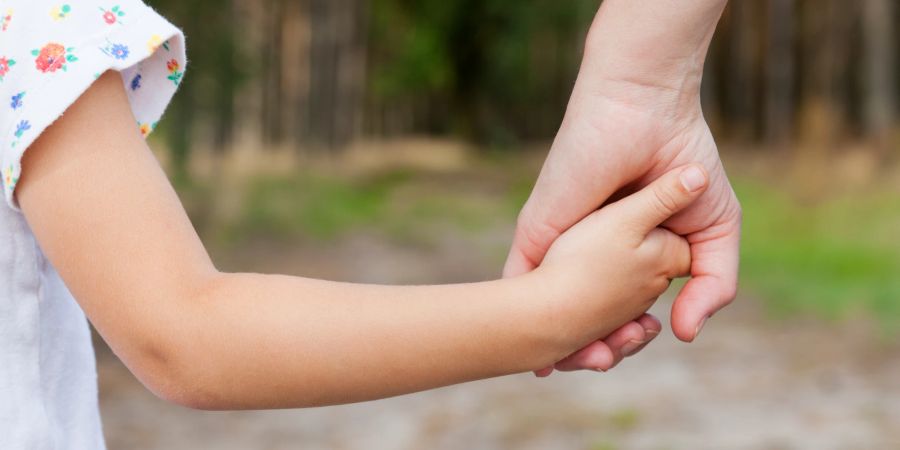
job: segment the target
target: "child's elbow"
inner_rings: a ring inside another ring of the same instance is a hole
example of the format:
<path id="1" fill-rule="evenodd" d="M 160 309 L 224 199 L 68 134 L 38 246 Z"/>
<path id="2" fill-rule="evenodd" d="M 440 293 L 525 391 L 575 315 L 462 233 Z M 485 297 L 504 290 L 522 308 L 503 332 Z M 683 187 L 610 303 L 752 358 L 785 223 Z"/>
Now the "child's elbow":
<path id="1" fill-rule="evenodd" d="M 206 411 L 219 411 L 228 409 L 227 403 L 216 400 L 216 398 L 205 394 L 194 386 L 186 385 L 173 385 L 159 392 L 153 392 L 162 400 L 187 408 Z"/>
<path id="2" fill-rule="evenodd" d="M 138 343 L 133 341 L 129 351 L 122 353 L 122 358 L 134 376 L 150 391 L 162 400 L 192 409 L 213 410 L 226 408 L 222 391 L 223 380 L 215 366 L 210 359 L 210 352 L 203 349 L 190 339 L 191 334 L 181 328 L 158 330 L 154 333 L 139 333 L 145 336 L 152 335 L 152 338 L 143 339 Z"/>
<path id="3" fill-rule="evenodd" d="M 191 370 L 185 370 L 184 366 L 171 361 L 164 364 L 158 364 L 150 370 L 146 370 L 140 374 L 134 372 L 142 384 L 156 396 L 164 401 L 188 408 L 200 410 L 219 410 L 226 409 L 227 405 L 215 383 L 198 376 L 190 374 Z"/>
<path id="4" fill-rule="evenodd" d="M 179 303 L 185 308 L 177 308 L 173 315 L 157 318 L 153 333 L 143 334 L 154 337 L 145 340 L 145 344 L 138 354 L 139 361 L 132 370 L 145 387 L 162 400 L 192 409 L 207 410 L 221 410 L 229 407 L 227 391 L 228 378 L 216 357 L 217 352 L 199 343 L 210 341 L 202 337 L 209 322 L 193 320 L 199 317 L 208 317 L 208 310 L 186 309 L 188 306 L 209 305 L 208 298 L 194 295 Z"/>

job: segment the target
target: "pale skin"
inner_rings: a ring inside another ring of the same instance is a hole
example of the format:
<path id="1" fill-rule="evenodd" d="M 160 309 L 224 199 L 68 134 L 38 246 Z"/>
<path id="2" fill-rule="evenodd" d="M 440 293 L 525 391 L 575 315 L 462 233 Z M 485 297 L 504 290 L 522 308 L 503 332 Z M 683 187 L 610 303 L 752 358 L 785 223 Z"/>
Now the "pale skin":
<path id="1" fill-rule="evenodd" d="M 252 409 L 314 406 L 370 400 L 473 380 L 535 370 L 553 363 L 606 335 L 617 350 L 631 340 L 623 324 L 636 323 L 675 277 L 688 273 L 691 263 L 688 242 L 659 225 L 704 195 L 709 179 L 702 165 L 686 165 L 668 172 L 642 190 L 588 215 L 553 242 L 540 267 L 523 275 L 490 282 L 434 286 L 385 286 L 339 283 L 291 276 L 221 272 L 214 266 L 166 177 L 136 128 L 120 76 L 108 71 L 27 150 L 16 196 L 39 244 L 95 327 L 128 368 L 154 393 L 178 404 L 201 409 Z"/>
<path id="2" fill-rule="evenodd" d="M 699 97 L 703 63 L 717 23 L 727 0 L 604 0 L 586 40 L 584 59 L 566 115 L 533 191 L 520 214 L 514 240 L 504 271 L 505 276 L 516 277 L 541 265 L 554 240 L 601 204 L 642 188 L 666 172 L 687 163 L 700 163 L 710 175 L 709 188 L 694 204 L 664 223 L 665 227 L 689 239 L 692 254 L 691 277 L 674 301 L 671 317 L 672 330 L 679 339 L 690 342 L 696 338 L 708 318 L 732 301 L 736 295 L 741 217 L 741 209 L 719 159 L 716 145 L 702 114 Z M 559 370 L 580 370 L 621 355 L 622 350 L 608 340 L 598 340 L 554 365 Z M 648 339 L 635 341 L 628 354 L 637 352 Z M 535 372 L 540 376 L 550 375 L 553 365 Z M 646 328 L 645 335 L 654 336 L 659 330 Z"/>

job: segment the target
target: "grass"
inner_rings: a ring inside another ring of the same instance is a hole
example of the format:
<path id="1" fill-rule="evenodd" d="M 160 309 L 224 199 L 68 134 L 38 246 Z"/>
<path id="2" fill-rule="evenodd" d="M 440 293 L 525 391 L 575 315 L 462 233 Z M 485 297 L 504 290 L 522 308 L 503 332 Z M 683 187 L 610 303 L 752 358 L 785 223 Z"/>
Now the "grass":
<path id="1" fill-rule="evenodd" d="M 257 178 L 250 183 L 239 228 L 241 232 L 266 234 L 287 237 L 302 233 L 318 239 L 330 239 L 354 227 L 382 223 L 386 220 L 385 205 L 391 192 L 409 177 L 405 172 L 393 172 L 354 183 L 339 179 L 316 176 L 309 174 L 295 177 Z"/>
<path id="2" fill-rule="evenodd" d="M 226 226 L 228 236 L 238 237 L 255 235 L 289 239 L 301 237 L 318 240 L 335 240 L 348 233 L 361 231 L 378 232 L 388 238 L 406 242 L 426 243 L 439 237 L 441 229 L 449 228 L 472 235 L 479 233 L 510 214 L 505 211 L 498 215 L 496 208 L 498 203 L 505 203 L 502 196 L 490 195 L 470 186 L 454 186 L 460 182 L 435 182 L 428 174 L 416 174 L 401 170 L 393 170 L 358 179 L 319 176 L 309 173 L 291 177 L 263 177 L 252 180 L 249 184 L 238 221 Z"/>
<path id="3" fill-rule="evenodd" d="M 900 325 L 900 240 L 896 234 L 900 229 L 900 195 L 882 191 L 850 194 L 814 204 L 804 204 L 778 189 L 755 182 L 740 180 L 734 184 L 745 211 L 741 264 L 742 284 L 765 300 L 771 311 L 782 316 L 811 312 L 827 319 L 836 319 L 863 314 L 875 316 L 887 329 L 896 330 Z"/>
<path id="4" fill-rule="evenodd" d="M 813 204 L 804 204 L 781 189 L 755 180 L 737 177 L 734 185 L 745 211 L 741 261 L 741 292 L 762 299 L 775 316 L 785 317 L 811 313 L 828 320 L 863 315 L 873 316 L 890 331 L 900 329 L 900 193 L 881 190 L 836 196 Z M 333 240 L 353 231 L 381 232 L 385 237 L 407 243 L 427 243 L 441 238 L 443 231 L 450 230 L 474 237 L 497 225 L 509 227 L 530 190 L 534 174 L 506 161 L 486 164 L 478 174 L 455 174 L 440 180 L 429 174 L 395 170 L 355 179 L 309 174 L 287 177 L 260 177 L 248 183 L 238 217 L 230 222 L 210 224 L 229 241 L 255 235 L 270 238 Z"/>

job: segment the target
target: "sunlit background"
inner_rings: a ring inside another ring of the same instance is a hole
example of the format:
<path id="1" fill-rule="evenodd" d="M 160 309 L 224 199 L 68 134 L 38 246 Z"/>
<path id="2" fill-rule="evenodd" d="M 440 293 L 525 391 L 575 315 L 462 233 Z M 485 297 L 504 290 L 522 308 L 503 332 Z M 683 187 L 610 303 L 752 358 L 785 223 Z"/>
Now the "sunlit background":
<path id="1" fill-rule="evenodd" d="M 145 391 L 103 345 L 98 352 L 105 431 L 110 449 L 679 449 L 900 448 L 900 125 L 897 106 L 900 101 L 900 4 L 893 0 L 732 0 L 718 29 L 704 74 L 703 107 L 745 212 L 740 299 L 710 321 L 697 343 L 681 344 L 667 331 L 642 353 L 609 373 L 561 374 L 542 381 L 524 374 L 378 402 L 313 410 L 205 414 L 166 404 Z M 220 268 L 382 283 L 442 283 L 495 278 L 503 265 L 517 211 L 526 198 L 561 119 L 578 68 L 584 36 L 599 2 L 595 0 L 157 0 L 148 2 L 186 31 L 190 64 L 185 82 L 150 142 L 173 179 L 193 221 Z M 671 298 L 653 309 L 665 319 Z"/>

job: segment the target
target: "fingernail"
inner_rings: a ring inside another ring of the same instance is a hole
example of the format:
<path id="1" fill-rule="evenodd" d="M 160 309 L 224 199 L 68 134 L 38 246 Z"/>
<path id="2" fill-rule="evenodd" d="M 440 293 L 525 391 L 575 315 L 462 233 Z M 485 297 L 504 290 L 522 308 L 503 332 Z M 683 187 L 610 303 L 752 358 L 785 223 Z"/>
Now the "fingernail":
<path id="1" fill-rule="evenodd" d="M 659 331 L 655 330 L 645 330 L 645 335 L 648 336 L 646 342 L 648 342 L 656 337 L 659 333 Z"/>
<path id="2" fill-rule="evenodd" d="M 708 318 L 709 317 L 704 317 L 697 326 L 695 330 L 694 340 L 698 337 L 700 332 L 705 324 L 705 323 Z"/>
<path id="3" fill-rule="evenodd" d="M 704 187 L 706 183 L 706 177 L 703 171 L 698 166 L 690 166 L 681 173 L 680 178 L 681 182 L 687 191 L 694 192 Z"/>
<path id="4" fill-rule="evenodd" d="M 622 355 L 626 357 L 634 354 L 639 347 L 646 343 L 646 341 L 631 340 L 623 345 L 621 349 Z"/>
<path id="5" fill-rule="evenodd" d="M 602 373 L 605 373 L 606 371 L 605 369 L 599 368 L 595 368 L 594 371 Z"/>

